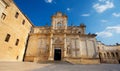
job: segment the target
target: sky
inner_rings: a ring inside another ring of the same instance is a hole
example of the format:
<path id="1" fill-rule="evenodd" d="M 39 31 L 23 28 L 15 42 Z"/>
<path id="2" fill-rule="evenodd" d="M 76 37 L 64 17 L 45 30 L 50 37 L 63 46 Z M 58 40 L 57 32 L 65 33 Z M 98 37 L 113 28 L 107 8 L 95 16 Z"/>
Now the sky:
<path id="1" fill-rule="evenodd" d="M 117 43 L 120 43 L 120 4 L 120 0 L 14 0 L 14 1 L 19 8 L 31 21 L 35 26 L 45 26 L 47 23 L 50 27 L 51 23 L 51 16 L 57 12 L 61 12 L 67 15 L 68 17 L 68 25 L 70 26 L 72 23 L 74 26 L 78 26 L 81 24 L 79 23 L 84 23 L 86 26 L 86 33 L 93 33 L 97 34 L 97 41 L 101 41 L 103 43 L 107 45 L 113 45 Z"/>

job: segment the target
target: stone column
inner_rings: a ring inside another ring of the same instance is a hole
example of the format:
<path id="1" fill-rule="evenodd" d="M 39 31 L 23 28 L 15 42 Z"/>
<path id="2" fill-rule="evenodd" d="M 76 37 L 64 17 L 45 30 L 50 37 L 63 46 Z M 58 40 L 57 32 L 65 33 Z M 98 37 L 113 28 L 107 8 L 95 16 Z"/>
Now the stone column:
<path id="1" fill-rule="evenodd" d="M 115 58 L 117 58 L 117 56 L 115 52 L 114 53 Z"/>
<path id="2" fill-rule="evenodd" d="M 53 40 L 53 34 L 51 34 L 50 37 L 50 47 L 49 51 L 50 51 L 49 55 L 49 59 L 47 60 L 54 60 L 53 57 L 53 52 L 52 54 L 53 50 L 52 46 Z"/>
<path id="3" fill-rule="evenodd" d="M 64 57 L 67 57 L 67 53 L 66 42 L 66 34 L 64 34 Z"/>
<path id="4" fill-rule="evenodd" d="M 78 45 L 77 47 L 77 38 L 74 39 L 75 43 L 75 57 L 79 56 L 77 54 L 78 49 L 77 51 L 77 49 Z"/>
<path id="5" fill-rule="evenodd" d="M 88 52 L 87 41 L 85 37 L 85 41 L 86 49 L 86 55 L 88 58 Z"/>

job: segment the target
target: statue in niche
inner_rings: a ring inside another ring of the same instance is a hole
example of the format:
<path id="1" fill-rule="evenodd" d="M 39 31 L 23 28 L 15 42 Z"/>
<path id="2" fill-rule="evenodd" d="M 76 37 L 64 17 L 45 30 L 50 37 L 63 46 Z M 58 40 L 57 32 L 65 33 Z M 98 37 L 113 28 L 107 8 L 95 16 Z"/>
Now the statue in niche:
<path id="1" fill-rule="evenodd" d="M 71 49 L 71 42 L 67 47 L 67 54 L 70 55 L 71 55 L 72 50 Z"/>

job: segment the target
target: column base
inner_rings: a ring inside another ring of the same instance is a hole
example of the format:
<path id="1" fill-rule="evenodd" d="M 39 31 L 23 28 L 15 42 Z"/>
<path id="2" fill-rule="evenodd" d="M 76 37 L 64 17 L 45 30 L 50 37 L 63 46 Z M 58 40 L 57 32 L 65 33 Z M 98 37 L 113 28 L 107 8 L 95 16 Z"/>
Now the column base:
<path id="1" fill-rule="evenodd" d="M 54 60 L 53 57 L 50 57 L 47 59 L 53 61 Z"/>

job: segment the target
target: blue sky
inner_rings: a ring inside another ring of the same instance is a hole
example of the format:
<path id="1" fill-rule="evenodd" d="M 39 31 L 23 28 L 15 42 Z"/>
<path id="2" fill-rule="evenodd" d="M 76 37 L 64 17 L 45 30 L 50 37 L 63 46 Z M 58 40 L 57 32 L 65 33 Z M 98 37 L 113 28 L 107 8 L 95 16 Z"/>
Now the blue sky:
<path id="1" fill-rule="evenodd" d="M 108 45 L 112 45 L 116 43 L 120 43 L 120 4 L 120 0 L 68 0 L 70 1 L 66 0 L 14 0 L 16 4 L 24 14 L 26 14 L 36 27 L 37 26 L 44 26 L 46 23 L 50 25 L 51 23 L 51 16 L 57 12 L 59 11 L 62 12 L 68 16 L 68 25 L 69 25 L 73 24 L 77 26 L 81 24 L 79 23 L 83 23 L 87 26 L 86 30 L 86 33 L 96 33 L 97 35 L 97 40 L 102 42 Z"/>

